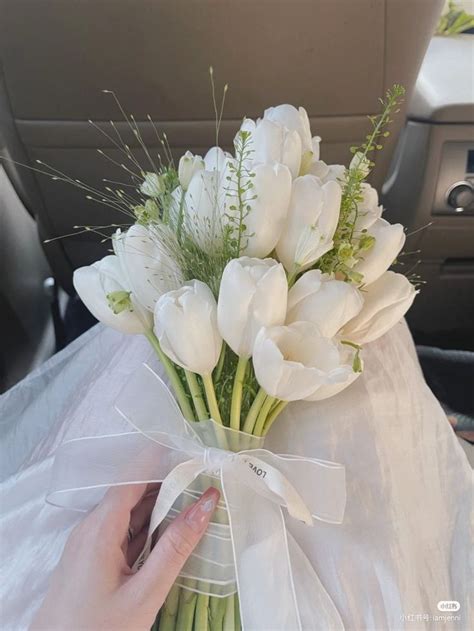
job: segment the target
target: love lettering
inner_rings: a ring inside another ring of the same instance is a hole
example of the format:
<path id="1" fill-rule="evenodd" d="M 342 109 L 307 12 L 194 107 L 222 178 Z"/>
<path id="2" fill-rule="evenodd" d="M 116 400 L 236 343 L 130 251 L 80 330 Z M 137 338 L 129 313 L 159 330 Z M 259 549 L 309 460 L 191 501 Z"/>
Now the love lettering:
<path id="1" fill-rule="evenodd" d="M 259 467 L 250 461 L 247 461 L 248 464 L 250 468 L 258 477 L 265 478 L 267 473 L 267 471 Z"/>

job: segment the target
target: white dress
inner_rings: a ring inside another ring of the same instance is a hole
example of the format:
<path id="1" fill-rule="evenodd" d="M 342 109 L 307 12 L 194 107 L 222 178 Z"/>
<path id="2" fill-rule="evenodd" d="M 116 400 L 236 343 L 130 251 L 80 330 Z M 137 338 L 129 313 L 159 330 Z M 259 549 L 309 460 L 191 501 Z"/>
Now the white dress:
<path id="1" fill-rule="evenodd" d="M 265 446 L 276 452 L 316 457 L 345 464 L 347 479 L 347 506 L 343 525 L 316 522 L 312 528 L 288 519 L 288 527 L 308 556 L 348 630 L 425 629 L 468 629 L 472 623 L 469 614 L 472 489 L 472 471 L 442 409 L 424 382 L 407 326 L 403 322 L 364 350 L 365 370 L 361 378 L 337 397 L 320 402 L 291 404 L 272 429 Z M 98 324 L 0 398 L 1 464 L 2 479 L 0 504 L 2 513 L 1 553 L 2 575 L 0 586 L 2 631 L 26 629 L 47 588 L 49 577 L 57 562 L 68 534 L 81 515 L 45 504 L 54 449 L 66 439 L 123 431 L 126 424 L 113 409 L 113 402 L 131 374 L 151 353 L 147 341 L 139 336 L 125 336 Z M 438 601 L 459 601 L 459 612 L 439 612 Z M 314 629 L 320 629 L 316 610 Z"/>

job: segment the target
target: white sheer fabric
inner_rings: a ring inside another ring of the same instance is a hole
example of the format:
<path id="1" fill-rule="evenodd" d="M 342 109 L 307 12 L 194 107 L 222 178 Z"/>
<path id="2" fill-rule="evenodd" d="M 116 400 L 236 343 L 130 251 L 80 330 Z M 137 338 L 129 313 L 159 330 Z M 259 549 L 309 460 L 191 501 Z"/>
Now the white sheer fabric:
<path id="1" fill-rule="evenodd" d="M 346 466 L 347 504 L 343 525 L 316 522 L 312 528 L 287 520 L 291 546 L 300 546 L 310 561 L 340 615 L 346 629 L 430 629 L 435 626 L 439 600 L 458 600 L 462 608 L 441 625 L 443 629 L 466 629 L 470 626 L 469 595 L 470 513 L 472 509 L 472 473 L 441 408 L 424 383 L 406 325 L 402 323 L 365 350 L 365 374 L 336 398 L 320 402 L 291 404 L 274 427 L 265 446 L 277 453 L 288 453 L 342 463 Z M 138 367 L 152 355 L 144 338 L 129 337 L 98 325 L 1 398 L 0 409 L 2 440 L 2 582 L 0 588 L 2 603 L 2 629 L 26 629 L 44 594 L 68 533 L 82 515 L 45 504 L 54 449 L 66 439 L 128 430 L 126 423 L 113 409 L 114 400 Z M 314 629 L 324 628 L 323 603 L 298 603 L 314 612 Z M 297 571 L 305 573 L 304 562 Z"/>

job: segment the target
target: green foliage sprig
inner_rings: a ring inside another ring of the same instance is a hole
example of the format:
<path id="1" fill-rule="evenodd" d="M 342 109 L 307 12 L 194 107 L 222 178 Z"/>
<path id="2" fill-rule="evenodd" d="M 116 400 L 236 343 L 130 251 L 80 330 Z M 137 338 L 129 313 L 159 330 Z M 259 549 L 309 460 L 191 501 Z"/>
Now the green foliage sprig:
<path id="1" fill-rule="evenodd" d="M 356 262 L 373 246 L 375 239 L 363 230 L 358 235 L 355 230 L 359 209 L 359 205 L 363 198 L 362 193 L 362 186 L 372 169 L 375 163 L 370 157 L 374 152 L 383 149 L 382 143 L 391 133 L 385 128 L 393 122 L 392 115 L 398 113 L 405 91 L 403 86 L 396 84 L 387 91 L 384 99 L 379 99 L 382 109 L 381 114 L 368 116 L 373 130 L 367 135 L 363 145 L 351 147 L 351 152 L 354 156 L 344 178 L 340 183 L 343 189 L 339 221 L 334 237 L 334 248 L 320 259 L 318 266 L 323 272 L 336 274 L 345 280 L 360 283 L 363 279 L 361 275 L 352 269 Z"/>
<path id="2" fill-rule="evenodd" d="M 230 160 L 228 167 L 230 173 L 227 177 L 226 195 L 232 202 L 226 211 L 226 232 L 224 236 L 232 253 L 231 258 L 238 258 L 246 246 L 249 236 L 245 220 L 251 210 L 250 201 L 256 200 L 256 195 L 252 195 L 254 187 L 252 179 L 256 175 L 247 166 L 253 153 L 250 132 L 241 130 L 237 134 L 234 144 L 236 156 L 235 162 Z"/>

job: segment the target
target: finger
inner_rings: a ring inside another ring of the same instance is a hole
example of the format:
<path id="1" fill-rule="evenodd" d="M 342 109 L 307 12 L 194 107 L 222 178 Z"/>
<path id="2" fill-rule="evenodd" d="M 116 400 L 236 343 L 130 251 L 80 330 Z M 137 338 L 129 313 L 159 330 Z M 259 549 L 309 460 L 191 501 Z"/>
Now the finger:
<path id="1" fill-rule="evenodd" d="M 152 494 L 156 494 L 158 492 L 161 487 L 161 483 L 149 483 L 147 486 L 146 491 L 144 498 L 145 497 Z"/>
<path id="2" fill-rule="evenodd" d="M 107 529 L 109 540 L 114 540 L 122 543 L 129 527 L 131 512 L 140 500 L 146 490 L 146 484 L 131 484 L 127 485 L 113 487 L 108 490 L 102 501 L 91 514 L 95 518 L 99 519 L 103 527 Z"/>
<path id="3" fill-rule="evenodd" d="M 130 518 L 130 526 L 134 533 L 138 533 L 149 520 L 158 495 L 158 491 L 146 494 L 132 511 Z"/>
<path id="4" fill-rule="evenodd" d="M 158 490 L 144 495 L 140 502 L 135 506 L 130 515 L 130 520 L 128 530 L 123 540 L 122 547 L 123 552 L 127 557 L 127 550 L 137 535 L 144 527 L 148 525 L 152 511 L 157 499 Z"/>
<path id="5" fill-rule="evenodd" d="M 132 568 L 138 557 L 142 551 L 145 545 L 148 534 L 148 526 L 145 526 L 139 533 L 135 535 L 131 542 L 128 545 L 126 552 L 126 558 L 128 566 Z"/>
<path id="6" fill-rule="evenodd" d="M 131 580 L 134 590 L 139 589 L 145 599 L 149 598 L 156 604 L 162 604 L 183 566 L 202 537 L 207 527 L 219 499 L 220 495 L 217 489 L 210 487 L 199 500 L 190 506 L 171 523 L 157 543 L 141 569 Z"/>

